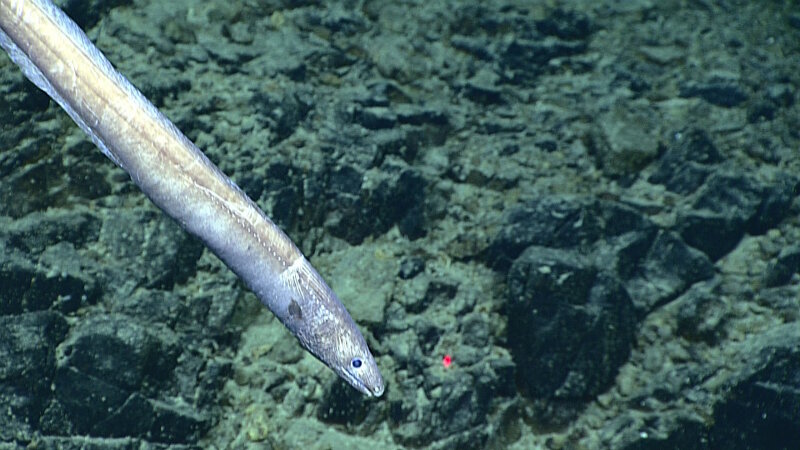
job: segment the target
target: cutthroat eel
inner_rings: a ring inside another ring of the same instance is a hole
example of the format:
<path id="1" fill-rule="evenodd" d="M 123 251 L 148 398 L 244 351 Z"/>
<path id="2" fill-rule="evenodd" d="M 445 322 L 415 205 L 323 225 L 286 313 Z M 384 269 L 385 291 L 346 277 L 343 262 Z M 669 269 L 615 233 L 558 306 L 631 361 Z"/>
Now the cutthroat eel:
<path id="1" fill-rule="evenodd" d="M 0 45 L 31 81 L 51 96 L 91 138 L 104 154 L 121 167 L 153 202 L 189 232 L 200 238 L 230 269 L 234 271 L 297 338 L 301 345 L 362 393 L 376 398 L 384 393 L 384 382 L 365 340 L 341 302 L 289 238 L 227 177 L 126 79 L 115 69 L 72 20 L 48 0 L 0 0 Z"/>

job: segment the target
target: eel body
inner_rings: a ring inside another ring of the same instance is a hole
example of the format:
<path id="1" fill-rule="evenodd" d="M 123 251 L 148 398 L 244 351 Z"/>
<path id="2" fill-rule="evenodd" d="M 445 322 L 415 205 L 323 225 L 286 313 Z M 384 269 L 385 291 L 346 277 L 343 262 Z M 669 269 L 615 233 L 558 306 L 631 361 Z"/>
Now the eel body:
<path id="1" fill-rule="evenodd" d="M 123 76 L 117 72 L 74 22 L 48 0 L 0 0 L 0 44 L 29 79 L 53 98 L 91 138 L 106 155 L 129 174 L 132 179 L 153 202 L 189 232 L 199 237 L 228 267 L 232 269 L 297 338 L 301 345 L 362 393 L 376 397 L 383 394 L 384 382 L 363 336 L 339 299 L 293 243 L 261 210 Z"/>

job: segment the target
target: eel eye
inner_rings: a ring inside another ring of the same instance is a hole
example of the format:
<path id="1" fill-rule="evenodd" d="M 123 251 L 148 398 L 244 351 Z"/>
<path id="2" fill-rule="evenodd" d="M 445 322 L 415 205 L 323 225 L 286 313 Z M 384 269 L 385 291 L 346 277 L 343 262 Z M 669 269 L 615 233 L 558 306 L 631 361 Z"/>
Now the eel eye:
<path id="1" fill-rule="evenodd" d="M 351 362 L 352 367 L 355 368 L 360 368 L 362 365 L 362 361 L 361 359 L 356 357 Z"/>

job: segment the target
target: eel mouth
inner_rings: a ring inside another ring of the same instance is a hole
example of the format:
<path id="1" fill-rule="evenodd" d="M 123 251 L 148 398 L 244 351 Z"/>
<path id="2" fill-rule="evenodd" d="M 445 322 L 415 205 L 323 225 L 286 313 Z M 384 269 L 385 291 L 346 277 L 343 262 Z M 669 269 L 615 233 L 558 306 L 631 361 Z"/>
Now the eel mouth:
<path id="1" fill-rule="evenodd" d="M 381 383 L 378 385 L 370 388 L 364 381 L 347 371 L 344 371 L 345 377 L 344 375 L 345 380 L 353 387 L 363 394 L 374 398 L 380 397 L 384 393 L 385 387 L 383 383 Z"/>
<path id="2" fill-rule="evenodd" d="M 385 388 L 384 384 L 379 385 L 381 386 L 376 386 L 372 391 L 372 396 L 377 398 L 378 397 L 382 396 L 385 390 Z"/>

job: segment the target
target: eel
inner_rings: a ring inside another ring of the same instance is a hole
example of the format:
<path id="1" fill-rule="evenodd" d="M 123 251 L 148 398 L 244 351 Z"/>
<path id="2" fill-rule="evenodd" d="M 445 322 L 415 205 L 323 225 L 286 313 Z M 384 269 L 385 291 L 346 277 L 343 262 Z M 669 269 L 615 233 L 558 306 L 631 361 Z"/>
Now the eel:
<path id="1" fill-rule="evenodd" d="M 296 337 L 302 346 L 360 392 L 371 397 L 380 397 L 384 391 L 384 382 L 375 360 L 362 334 L 340 300 L 295 245 L 240 188 L 219 169 L 120 73 L 111 64 L 72 20 L 49 0 L 0 0 L 0 45 L 31 81 L 57 102 L 103 152 L 127 173 L 149 199 L 190 233 L 196 236 L 234 272 Z"/>

